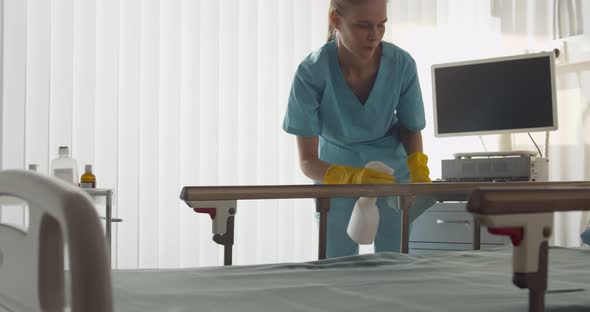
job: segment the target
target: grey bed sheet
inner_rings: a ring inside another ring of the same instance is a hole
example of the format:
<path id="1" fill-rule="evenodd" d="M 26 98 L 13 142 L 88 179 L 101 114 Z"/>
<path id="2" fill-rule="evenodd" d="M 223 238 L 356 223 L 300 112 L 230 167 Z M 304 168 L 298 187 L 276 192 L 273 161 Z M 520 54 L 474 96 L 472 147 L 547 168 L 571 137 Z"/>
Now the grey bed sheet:
<path id="1" fill-rule="evenodd" d="M 512 285 L 511 248 L 503 248 L 498 250 L 458 252 L 427 256 L 413 256 L 391 253 L 371 254 L 305 263 L 167 270 L 121 270 L 113 272 L 115 311 L 121 312 L 182 311 L 234 311 L 246 312 L 275 311 L 279 312 L 294 311 L 355 311 L 528 311 L 528 291 L 519 289 Z M 583 248 L 577 249 L 551 248 L 549 252 L 550 274 L 549 289 L 546 295 L 546 311 L 590 311 L 590 249 Z"/>

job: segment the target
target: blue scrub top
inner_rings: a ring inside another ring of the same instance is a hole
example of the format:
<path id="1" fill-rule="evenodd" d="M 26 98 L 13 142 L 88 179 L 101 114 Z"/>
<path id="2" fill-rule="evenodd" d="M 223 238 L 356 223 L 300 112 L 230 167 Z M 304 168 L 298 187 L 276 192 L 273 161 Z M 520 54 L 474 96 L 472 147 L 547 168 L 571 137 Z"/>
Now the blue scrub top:
<path id="1" fill-rule="evenodd" d="M 319 158 L 329 163 L 359 167 L 364 167 L 369 161 L 382 161 L 394 169 L 397 182 L 406 182 L 410 179 L 406 163 L 407 154 L 400 140 L 399 132 L 400 126 L 415 132 L 423 130 L 425 126 L 423 102 L 415 62 L 409 53 L 390 43 L 382 42 L 382 54 L 377 76 L 370 94 L 364 105 L 358 99 L 346 83 L 339 64 L 337 54 L 337 44 L 335 40 L 327 43 L 323 47 L 307 56 L 298 67 L 293 81 L 283 127 L 286 132 L 300 137 L 319 137 Z"/>

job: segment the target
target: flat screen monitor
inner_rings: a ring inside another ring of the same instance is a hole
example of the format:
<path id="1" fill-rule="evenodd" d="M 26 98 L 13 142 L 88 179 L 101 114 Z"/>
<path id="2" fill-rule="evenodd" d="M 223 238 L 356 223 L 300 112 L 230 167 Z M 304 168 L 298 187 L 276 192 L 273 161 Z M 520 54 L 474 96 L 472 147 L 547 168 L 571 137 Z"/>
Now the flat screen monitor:
<path id="1" fill-rule="evenodd" d="M 557 130 L 558 125 L 554 70 L 555 56 L 553 52 L 540 53 L 488 59 L 432 65 L 432 76 L 435 136 L 440 137 L 508 133 Z"/>

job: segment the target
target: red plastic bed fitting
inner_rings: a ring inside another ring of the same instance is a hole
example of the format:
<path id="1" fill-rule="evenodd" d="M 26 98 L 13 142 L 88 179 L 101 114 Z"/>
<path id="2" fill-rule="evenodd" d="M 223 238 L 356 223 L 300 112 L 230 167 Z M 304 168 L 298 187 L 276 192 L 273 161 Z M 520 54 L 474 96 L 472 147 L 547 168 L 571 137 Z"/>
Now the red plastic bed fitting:
<path id="1" fill-rule="evenodd" d="M 216 208 L 194 208 L 193 210 L 197 213 L 209 214 L 212 220 L 215 219 L 216 213 Z"/>
<path id="2" fill-rule="evenodd" d="M 515 247 L 520 245 L 524 237 L 524 229 L 521 227 L 517 228 L 488 228 L 488 232 L 495 235 L 499 235 L 510 236 L 512 243 Z"/>

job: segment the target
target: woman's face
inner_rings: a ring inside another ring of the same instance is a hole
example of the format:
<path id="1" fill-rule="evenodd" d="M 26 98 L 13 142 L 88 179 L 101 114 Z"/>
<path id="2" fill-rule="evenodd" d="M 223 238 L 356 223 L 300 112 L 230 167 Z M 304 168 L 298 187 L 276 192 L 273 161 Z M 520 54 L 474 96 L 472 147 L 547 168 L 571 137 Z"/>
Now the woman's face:
<path id="1" fill-rule="evenodd" d="M 387 18 L 387 0 L 368 0 L 358 4 L 348 4 L 340 16 L 334 11 L 333 21 L 339 32 L 341 42 L 353 55 L 366 60 L 372 58 L 376 50 L 379 46 L 384 35 Z"/>

